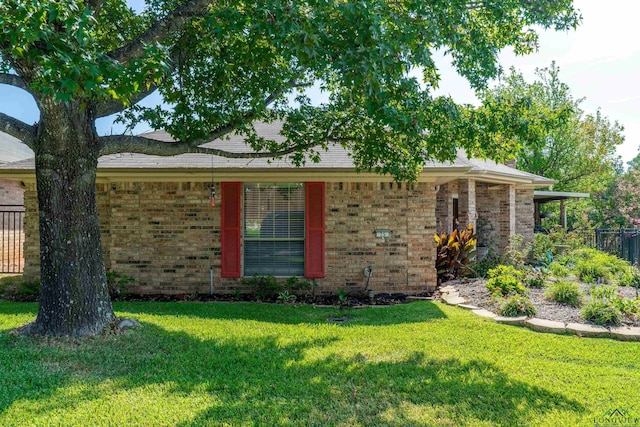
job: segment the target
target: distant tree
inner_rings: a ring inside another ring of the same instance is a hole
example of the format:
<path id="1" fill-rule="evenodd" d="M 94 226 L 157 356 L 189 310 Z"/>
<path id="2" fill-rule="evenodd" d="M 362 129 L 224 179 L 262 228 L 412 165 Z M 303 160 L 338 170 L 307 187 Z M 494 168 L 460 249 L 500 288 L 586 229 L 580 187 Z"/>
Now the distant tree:
<path id="1" fill-rule="evenodd" d="M 574 29 L 580 19 L 569 0 L 543 1 L 410 0 L 318 1 L 260 0 L 255 1 L 145 0 L 141 13 L 129 7 L 127 0 L 3 0 L 0 4 L 0 83 L 22 88 L 33 96 L 40 110 L 40 119 L 34 126 L 0 113 L 0 130 L 18 138 L 34 150 L 40 217 L 40 257 L 42 289 L 38 317 L 26 332 L 50 335 L 81 335 L 100 332 L 114 317 L 107 291 L 95 199 L 96 162 L 100 155 L 125 152 L 165 155 L 207 153 L 233 157 L 271 157 L 289 154 L 300 164 L 307 154 L 314 160 L 330 142 L 339 142 L 352 151 L 357 168 L 392 174 L 399 180 L 414 179 L 428 159 L 454 159 L 457 144 L 465 146 L 472 122 L 449 98 L 431 96 L 439 78 L 432 52 L 443 49 L 450 56 L 459 73 L 478 89 L 497 74 L 496 56 L 502 48 L 511 44 L 520 55 L 536 49 L 537 37 L 534 28 Z M 98 136 L 94 121 L 115 114 L 130 127 L 144 120 L 156 129 L 165 128 L 177 141 L 170 143 L 128 135 Z M 245 135 L 253 151 L 241 154 L 199 146 L 233 131 Z M 329 94 L 329 103 L 315 108 L 301 95 L 295 107 L 290 107 L 286 97 L 318 80 Z M 253 120 L 269 120 L 286 118 L 284 143 L 261 139 L 252 127 Z M 167 106 L 145 107 L 138 102 L 158 90 Z M 416 67 L 423 71 L 421 82 L 408 73 Z"/>
<path id="2" fill-rule="evenodd" d="M 628 165 L 630 169 L 636 169 L 636 170 L 640 169 L 640 151 L 633 159 L 627 162 L 627 166 Z"/>
<path id="3" fill-rule="evenodd" d="M 521 73 L 512 68 L 510 73 L 498 85 L 483 94 L 484 105 L 493 104 L 506 105 L 508 111 L 513 108 L 512 104 L 517 101 L 521 107 L 518 111 L 517 117 L 527 125 L 527 132 L 517 137 L 517 165 L 519 169 L 557 180 L 554 189 L 562 191 L 580 191 L 587 192 L 603 189 L 615 174 L 620 165 L 620 160 L 616 153 L 616 147 L 624 142 L 623 127 L 617 122 L 611 123 L 599 110 L 594 114 L 585 115 L 580 106 L 582 99 L 574 99 L 568 86 L 559 80 L 559 69 L 553 62 L 550 67 L 536 70 L 537 80 L 531 83 L 527 82 Z"/>

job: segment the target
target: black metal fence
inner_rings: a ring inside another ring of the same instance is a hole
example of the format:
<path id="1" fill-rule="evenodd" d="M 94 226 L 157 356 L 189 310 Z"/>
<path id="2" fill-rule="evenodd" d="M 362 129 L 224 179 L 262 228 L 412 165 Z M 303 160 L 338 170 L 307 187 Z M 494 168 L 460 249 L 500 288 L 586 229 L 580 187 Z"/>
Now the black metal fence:
<path id="1" fill-rule="evenodd" d="M 596 229 L 596 249 L 616 255 L 628 261 L 633 264 L 640 261 L 640 229 L 624 229 Z"/>
<path id="2" fill-rule="evenodd" d="M 23 227 L 24 221 L 24 207 L 20 205 L 0 205 L 0 273 L 22 273 L 24 266 L 24 257 L 23 253 L 24 241 L 24 231 Z"/>
<path id="3" fill-rule="evenodd" d="M 640 263 L 640 228 L 619 228 L 615 229 L 607 228 L 598 228 L 596 229 L 578 229 L 571 232 L 574 236 L 579 238 L 584 246 L 590 247 L 615 255 L 632 263 Z"/>

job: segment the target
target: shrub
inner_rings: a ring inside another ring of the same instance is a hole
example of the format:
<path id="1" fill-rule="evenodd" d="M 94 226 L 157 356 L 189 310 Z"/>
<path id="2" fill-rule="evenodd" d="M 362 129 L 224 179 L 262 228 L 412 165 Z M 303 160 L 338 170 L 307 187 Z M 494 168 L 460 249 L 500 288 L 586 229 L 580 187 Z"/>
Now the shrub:
<path id="1" fill-rule="evenodd" d="M 290 294 L 289 291 L 285 290 L 278 294 L 277 301 L 287 304 L 287 303 L 291 303 L 295 302 L 297 298 L 295 294 Z"/>
<path id="2" fill-rule="evenodd" d="M 520 280 L 524 277 L 523 272 L 518 270 L 513 266 L 501 264 L 488 271 L 488 277 L 493 278 L 501 276 L 513 276 Z"/>
<path id="3" fill-rule="evenodd" d="M 16 301 L 33 302 L 38 301 L 40 294 L 40 290 L 41 286 L 39 281 L 24 281 L 22 275 L 10 276 L 0 279 L 0 299 L 11 301 Z"/>
<path id="4" fill-rule="evenodd" d="M 487 277 L 488 271 L 497 267 L 500 262 L 499 257 L 490 250 L 488 255 L 484 259 L 477 261 L 473 264 L 472 271 L 475 277 Z"/>
<path id="5" fill-rule="evenodd" d="M 472 261 L 472 257 L 475 251 L 476 239 L 473 233 L 473 226 L 469 225 L 466 230 L 454 230 L 449 236 L 445 233 L 435 235 L 435 239 L 437 246 L 436 268 L 439 281 L 442 282 L 466 275 L 472 271 L 469 267 Z"/>
<path id="6" fill-rule="evenodd" d="M 283 288 L 276 280 L 274 276 L 260 276 L 256 274 L 250 278 L 243 278 L 241 283 L 248 286 L 252 289 L 255 296 L 258 301 L 274 298 L 278 293 L 282 292 Z"/>
<path id="7" fill-rule="evenodd" d="M 579 277 L 585 282 L 592 283 L 600 281 L 615 282 L 623 286 L 633 286 L 634 283 L 640 282 L 640 274 L 628 262 L 613 255 L 598 251 L 594 249 L 582 249 L 575 251 L 574 256 L 576 260 L 574 270 Z"/>
<path id="8" fill-rule="evenodd" d="M 610 281 L 610 273 L 604 265 L 591 261 L 584 260 L 580 260 L 575 264 L 574 270 L 577 276 L 583 281 L 587 283 L 594 283 L 600 281 Z"/>
<path id="9" fill-rule="evenodd" d="M 554 276 L 560 278 L 564 278 L 568 277 L 571 273 L 571 272 L 568 267 L 565 266 L 558 262 L 555 261 L 550 264 L 549 265 L 549 269 L 553 275 Z"/>
<path id="10" fill-rule="evenodd" d="M 589 292 L 593 299 L 603 299 L 610 300 L 614 298 L 617 288 L 611 285 L 597 285 L 590 288 Z"/>
<path id="11" fill-rule="evenodd" d="M 545 297 L 552 300 L 575 307 L 579 307 L 581 305 L 583 298 L 583 294 L 579 287 L 578 283 L 574 282 L 560 280 L 552 284 L 545 292 Z"/>
<path id="12" fill-rule="evenodd" d="M 529 298 L 524 295 L 516 294 L 506 300 L 500 309 L 499 314 L 506 317 L 528 316 L 532 316 L 536 314 L 536 309 Z"/>
<path id="13" fill-rule="evenodd" d="M 628 286 L 638 288 L 640 287 L 640 272 L 637 267 L 638 266 L 633 265 L 633 266 L 629 265 L 627 268 L 620 273 L 618 275 L 617 281 L 620 286 Z"/>
<path id="14" fill-rule="evenodd" d="M 534 260 L 540 260 L 546 262 L 547 258 L 547 253 L 553 253 L 553 247 L 554 243 L 552 242 L 551 238 L 548 234 L 542 233 L 535 233 L 532 251 L 532 256 Z"/>
<path id="15" fill-rule="evenodd" d="M 486 286 L 489 292 L 494 296 L 505 296 L 513 294 L 524 294 L 525 290 L 524 286 L 520 283 L 518 279 L 512 275 L 500 275 L 492 278 L 487 281 Z"/>
<path id="16" fill-rule="evenodd" d="M 610 300 L 593 300 L 585 305 L 580 315 L 585 319 L 599 325 L 619 325 L 624 317 L 622 313 Z"/>
<path id="17" fill-rule="evenodd" d="M 523 234 L 515 234 L 509 237 L 509 242 L 505 250 L 503 257 L 503 263 L 521 269 L 527 261 L 531 258 L 531 254 L 533 246 L 533 243 L 529 241 L 525 242 Z"/>
<path id="18" fill-rule="evenodd" d="M 525 285 L 532 288 L 540 288 L 544 287 L 547 275 L 541 271 L 531 271 L 525 276 L 524 281 Z"/>
<path id="19" fill-rule="evenodd" d="M 640 300 L 638 299 L 635 300 L 621 297 L 622 296 L 615 295 L 612 301 L 621 313 L 626 316 L 632 316 L 640 314 Z"/>
<path id="20" fill-rule="evenodd" d="M 112 299 L 116 299 L 124 295 L 128 292 L 128 288 L 135 282 L 135 278 L 126 274 L 122 274 L 114 271 L 108 271 L 106 274 L 107 283 L 109 294 Z"/>

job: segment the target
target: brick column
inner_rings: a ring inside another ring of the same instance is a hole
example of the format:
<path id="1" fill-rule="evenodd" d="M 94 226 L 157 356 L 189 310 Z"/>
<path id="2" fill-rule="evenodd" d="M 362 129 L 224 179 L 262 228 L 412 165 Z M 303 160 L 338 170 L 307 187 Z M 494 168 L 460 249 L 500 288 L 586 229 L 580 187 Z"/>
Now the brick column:
<path id="1" fill-rule="evenodd" d="M 436 195 L 433 184 L 428 183 L 414 183 L 408 188 L 406 210 L 410 213 L 407 217 L 407 227 L 406 231 L 407 241 L 407 293 L 413 294 L 426 291 L 427 285 L 431 293 L 437 285 L 437 276 L 435 268 L 436 246 L 433 236 L 436 230 Z"/>
<path id="2" fill-rule="evenodd" d="M 505 185 L 500 203 L 500 239 L 499 249 L 502 254 L 507 246 L 511 235 L 516 234 L 516 194 L 515 185 L 511 184 L 512 185 Z"/>
<path id="3" fill-rule="evenodd" d="M 450 233 L 451 231 L 453 220 L 452 216 L 453 206 L 453 199 L 449 184 L 445 184 L 440 186 L 440 187 L 436 194 L 436 232 L 441 233 Z"/>
<path id="4" fill-rule="evenodd" d="M 459 226 L 462 228 L 466 228 L 469 224 L 473 225 L 475 230 L 477 214 L 476 207 L 476 184 L 475 180 L 469 179 L 461 179 L 459 182 L 458 197 L 459 195 Z"/>
<path id="5" fill-rule="evenodd" d="M 523 235 L 526 242 L 533 242 L 533 238 L 535 223 L 535 217 L 533 197 L 533 189 L 518 189 L 516 192 L 516 233 Z"/>

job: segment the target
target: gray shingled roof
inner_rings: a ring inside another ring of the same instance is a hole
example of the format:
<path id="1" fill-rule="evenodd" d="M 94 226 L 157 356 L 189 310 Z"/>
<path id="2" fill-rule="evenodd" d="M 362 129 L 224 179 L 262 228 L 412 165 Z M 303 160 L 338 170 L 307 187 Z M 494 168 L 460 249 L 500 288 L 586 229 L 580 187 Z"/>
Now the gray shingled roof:
<path id="1" fill-rule="evenodd" d="M 201 169 L 250 170 L 255 169 L 290 170 L 295 167 L 288 157 L 274 160 L 264 159 L 239 159 L 201 154 L 186 154 L 168 157 L 126 153 L 122 153 L 100 157 L 98 168 L 108 174 L 107 170 L 111 169 L 139 171 L 144 170 L 183 169 L 196 170 Z M 537 186 L 550 186 L 554 181 L 500 164 L 491 160 L 469 159 L 462 150 L 459 150 L 455 162 L 429 162 L 424 168 L 433 173 L 438 169 L 459 170 L 461 175 L 470 175 L 482 180 L 482 175 L 496 176 L 509 180 L 526 181 Z M 305 170 L 331 169 L 335 170 L 354 171 L 354 165 L 349 152 L 339 145 L 333 145 L 325 152 L 321 150 L 321 159 L 319 163 L 307 162 Z M 231 134 L 224 139 L 218 139 L 202 145 L 234 152 L 246 152 L 251 150 L 245 143 L 243 135 Z M 286 139 L 280 134 L 281 122 L 255 124 L 257 135 L 283 143 Z M 27 170 L 34 169 L 34 159 L 28 159 L 0 166 L 0 170 Z M 167 142 L 173 141 L 166 131 L 150 131 L 140 136 Z"/>
<path id="2" fill-rule="evenodd" d="M 0 132 L 0 164 L 5 163 L 14 162 L 33 157 L 34 155 L 33 151 L 23 144 L 17 139 L 5 133 Z"/>

